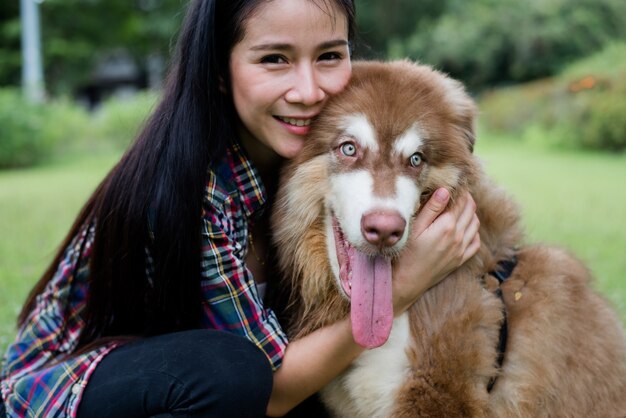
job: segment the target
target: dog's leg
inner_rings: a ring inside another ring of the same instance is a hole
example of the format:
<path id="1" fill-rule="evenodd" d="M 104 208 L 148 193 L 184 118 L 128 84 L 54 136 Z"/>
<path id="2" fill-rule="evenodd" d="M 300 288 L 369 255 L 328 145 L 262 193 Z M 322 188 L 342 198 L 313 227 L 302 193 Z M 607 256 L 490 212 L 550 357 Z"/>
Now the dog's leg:
<path id="1" fill-rule="evenodd" d="M 494 362 L 500 326 L 503 318 L 501 301 L 481 286 L 478 280 L 460 270 L 425 294 L 411 309 L 411 322 L 413 342 L 408 351 L 412 370 L 400 393 L 394 418 L 423 417 L 485 417 L 488 404 L 487 383 L 497 372 Z"/>

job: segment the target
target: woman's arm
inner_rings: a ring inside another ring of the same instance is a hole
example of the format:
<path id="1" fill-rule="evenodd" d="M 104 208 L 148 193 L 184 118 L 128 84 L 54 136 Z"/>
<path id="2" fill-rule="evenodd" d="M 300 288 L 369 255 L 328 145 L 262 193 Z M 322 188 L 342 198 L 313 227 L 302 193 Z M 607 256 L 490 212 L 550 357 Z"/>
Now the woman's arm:
<path id="1" fill-rule="evenodd" d="M 282 416 L 304 400 L 322 388 L 348 367 L 351 363 L 364 349 L 353 341 L 350 318 L 346 318 L 331 325 L 319 329 L 298 340 L 289 343 L 281 365 L 274 374 L 274 380 L 272 392 L 267 410 L 267 416 Z"/>
<path id="2" fill-rule="evenodd" d="M 429 201 L 414 221 L 411 240 L 394 267 L 394 312 L 399 315 L 411 306 L 426 290 L 439 282 L 448 274 L 463 263 L 478 251 L 480 240 L 477 232 L 479 224 L 475 214 L 475 203 L 469 194 L 463 196 L 455 207 L 444 212 L 449 199 L 449 193 L 444 189 L 439 189 Z M 351 363 L 364 349 L 354 342 L 349 317 L 331 325 L 322 328 L 288 345 L 281 366 L 274 374 L 274 384 L 267 412 L 268 416 L 282 416 L 305 399 L 322 388 L 348 367 Z"/>

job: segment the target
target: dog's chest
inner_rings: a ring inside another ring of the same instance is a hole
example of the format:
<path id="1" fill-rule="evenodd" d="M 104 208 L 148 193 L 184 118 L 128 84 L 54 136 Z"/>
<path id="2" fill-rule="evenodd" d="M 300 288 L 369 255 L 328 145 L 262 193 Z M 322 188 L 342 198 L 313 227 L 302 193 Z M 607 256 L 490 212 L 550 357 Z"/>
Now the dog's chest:
<path id="1" fill-rule="evenodd" d="M 381 347 L 364 352 L 353 364 L 350 369 L 335 379 L 322 390 L 322 396 L 325 402 L 338 417 L 359 417 L 378 418 L 389 417 L 392 413 L 398 391 L 405 379 L 409 368 L 409 362 L 406 352 L 406 348 L 410 342 L 410 334 L 407 314 L 404 314 L 394 320 L 392 331 L 388 341 Z"/>

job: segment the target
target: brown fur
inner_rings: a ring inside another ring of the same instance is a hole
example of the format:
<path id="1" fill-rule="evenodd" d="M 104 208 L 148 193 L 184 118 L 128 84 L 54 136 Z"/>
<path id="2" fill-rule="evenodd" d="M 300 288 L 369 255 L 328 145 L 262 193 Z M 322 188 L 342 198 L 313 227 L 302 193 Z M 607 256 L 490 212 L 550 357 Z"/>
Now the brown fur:
<path id="1" fill-rule="evenodd" d="M 504 191 L 487 179 L 473 154 L 475 106 L 460 84 L 426 67 L 406 62 L 391 63 L 357 63 L 349 86 L 343 93 L 332 99 L 314 126 L 310 140 L 299 157 L 286 168 L 273 215 L 273 224 L 280 265 L 290 292 L 290 336 L 296 339 L 348 315 L 349 304 L 335 284 L 327 257 L 324 224 L 324 194 L 327 189 L 329 172 L 343 168 L 329 166 L 328 152 L 343 134 L 337 124 L 342 115 L 360 113 L 368 115 L 383 149 L 415 122 L 426 137 L 424 152 L 428 164 L 416 174 L 423 191 L 422 203 L 439 186 L 451 189 L 453 200 L 462 190 L 470 190 L 477 204 L 482 246 L 479 253 L 441 283 L 424 294 L 410 310 L 411 345 L 407 349 L 412 367 L 396 398 L 393 417 L 626 417 L 626 345 L 622 326 L 607 302 L 593 291 L 589 272 L 579 261 L 561 249 L 537 245 L 524 245 L 517 208 Z M 496 367 L 496 352 L 503 315 L 502 301 L 492 293 L 498 282 L 487 274 L 502 260 L 509 258 L 516 253 L 519 262 L 511 277 L 502 287 L 508 317 L 509 337 L 502 371 Z M 485 388 L 493 376 L 499 376 L 491 393 Z M 376 170 L 391 170 L 391 166 L 379 165 Z"/>

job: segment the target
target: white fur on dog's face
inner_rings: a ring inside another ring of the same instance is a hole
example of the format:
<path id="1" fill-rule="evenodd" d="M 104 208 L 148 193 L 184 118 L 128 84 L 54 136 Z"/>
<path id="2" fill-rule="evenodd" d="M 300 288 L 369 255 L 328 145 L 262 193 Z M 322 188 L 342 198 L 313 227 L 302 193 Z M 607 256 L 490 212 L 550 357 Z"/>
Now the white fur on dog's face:
<path id="1" fill-rule="evenodd" d="M 391 147 L 381 147 L 373 127 L 364 113 L 345 117 L 341 125 L 343 132 L 331 156 L 334 168 L 329 175 L 330 192 L 326 198 L 326 220 L 328 256 L 335 276 L 341 289 L 335 238 L 333 231 L 333 215 L 340 226 L 344 237 L 351 246 L 362 252 L 374 255 L 380 254 L 389 257 L 396 256 L 406 243 L 411 226 L 411 221 L 419 206 L 421 191 L 415 178 L 408 176 L 403 164 L 410 164 L 411 156 L 420 150 L 423 144 L 418 127 L 414 125 L 393 140 Z M 379 248 L 369 243 L 362 234 L 361 221 L 366 213 L 385 211 L 397 211 L 406 223 L 401 239 L 391 247 Z M 341 146 L 347 142 L 353 143 L 357 149 L 353 158 L 341 154 Z M 393 169 L 380 172 L 367 168 L 384 165 Z M 381 191 L 374 183 L 381 181 L 390 186 Z M 368 160 L 362 165 L 358 165 L 359 160 Z M 386 178 L 376 178 L 377 174 Z"/>
<path id="2" fill-rule="evenodd" d="M 376 138 L 376 134 L 372 126 L 364 114 L 356 114 L 354 115 L 346 116 L 342 122 L 341 126 L 343 129 L 345 135 L 353 138 L 364 147 L 374 152 L 378 152 L 379 146 Z"/>
<path id="3" fill-rule="evenodd" d="M 423 141 L 418 129 L 417 124 L 415 124 L 397 138 L 393 145 L 394 152 L 399 156 L 403 157 L 407 159 L 414 153 L 420 150 L 423 145 Z"/>

